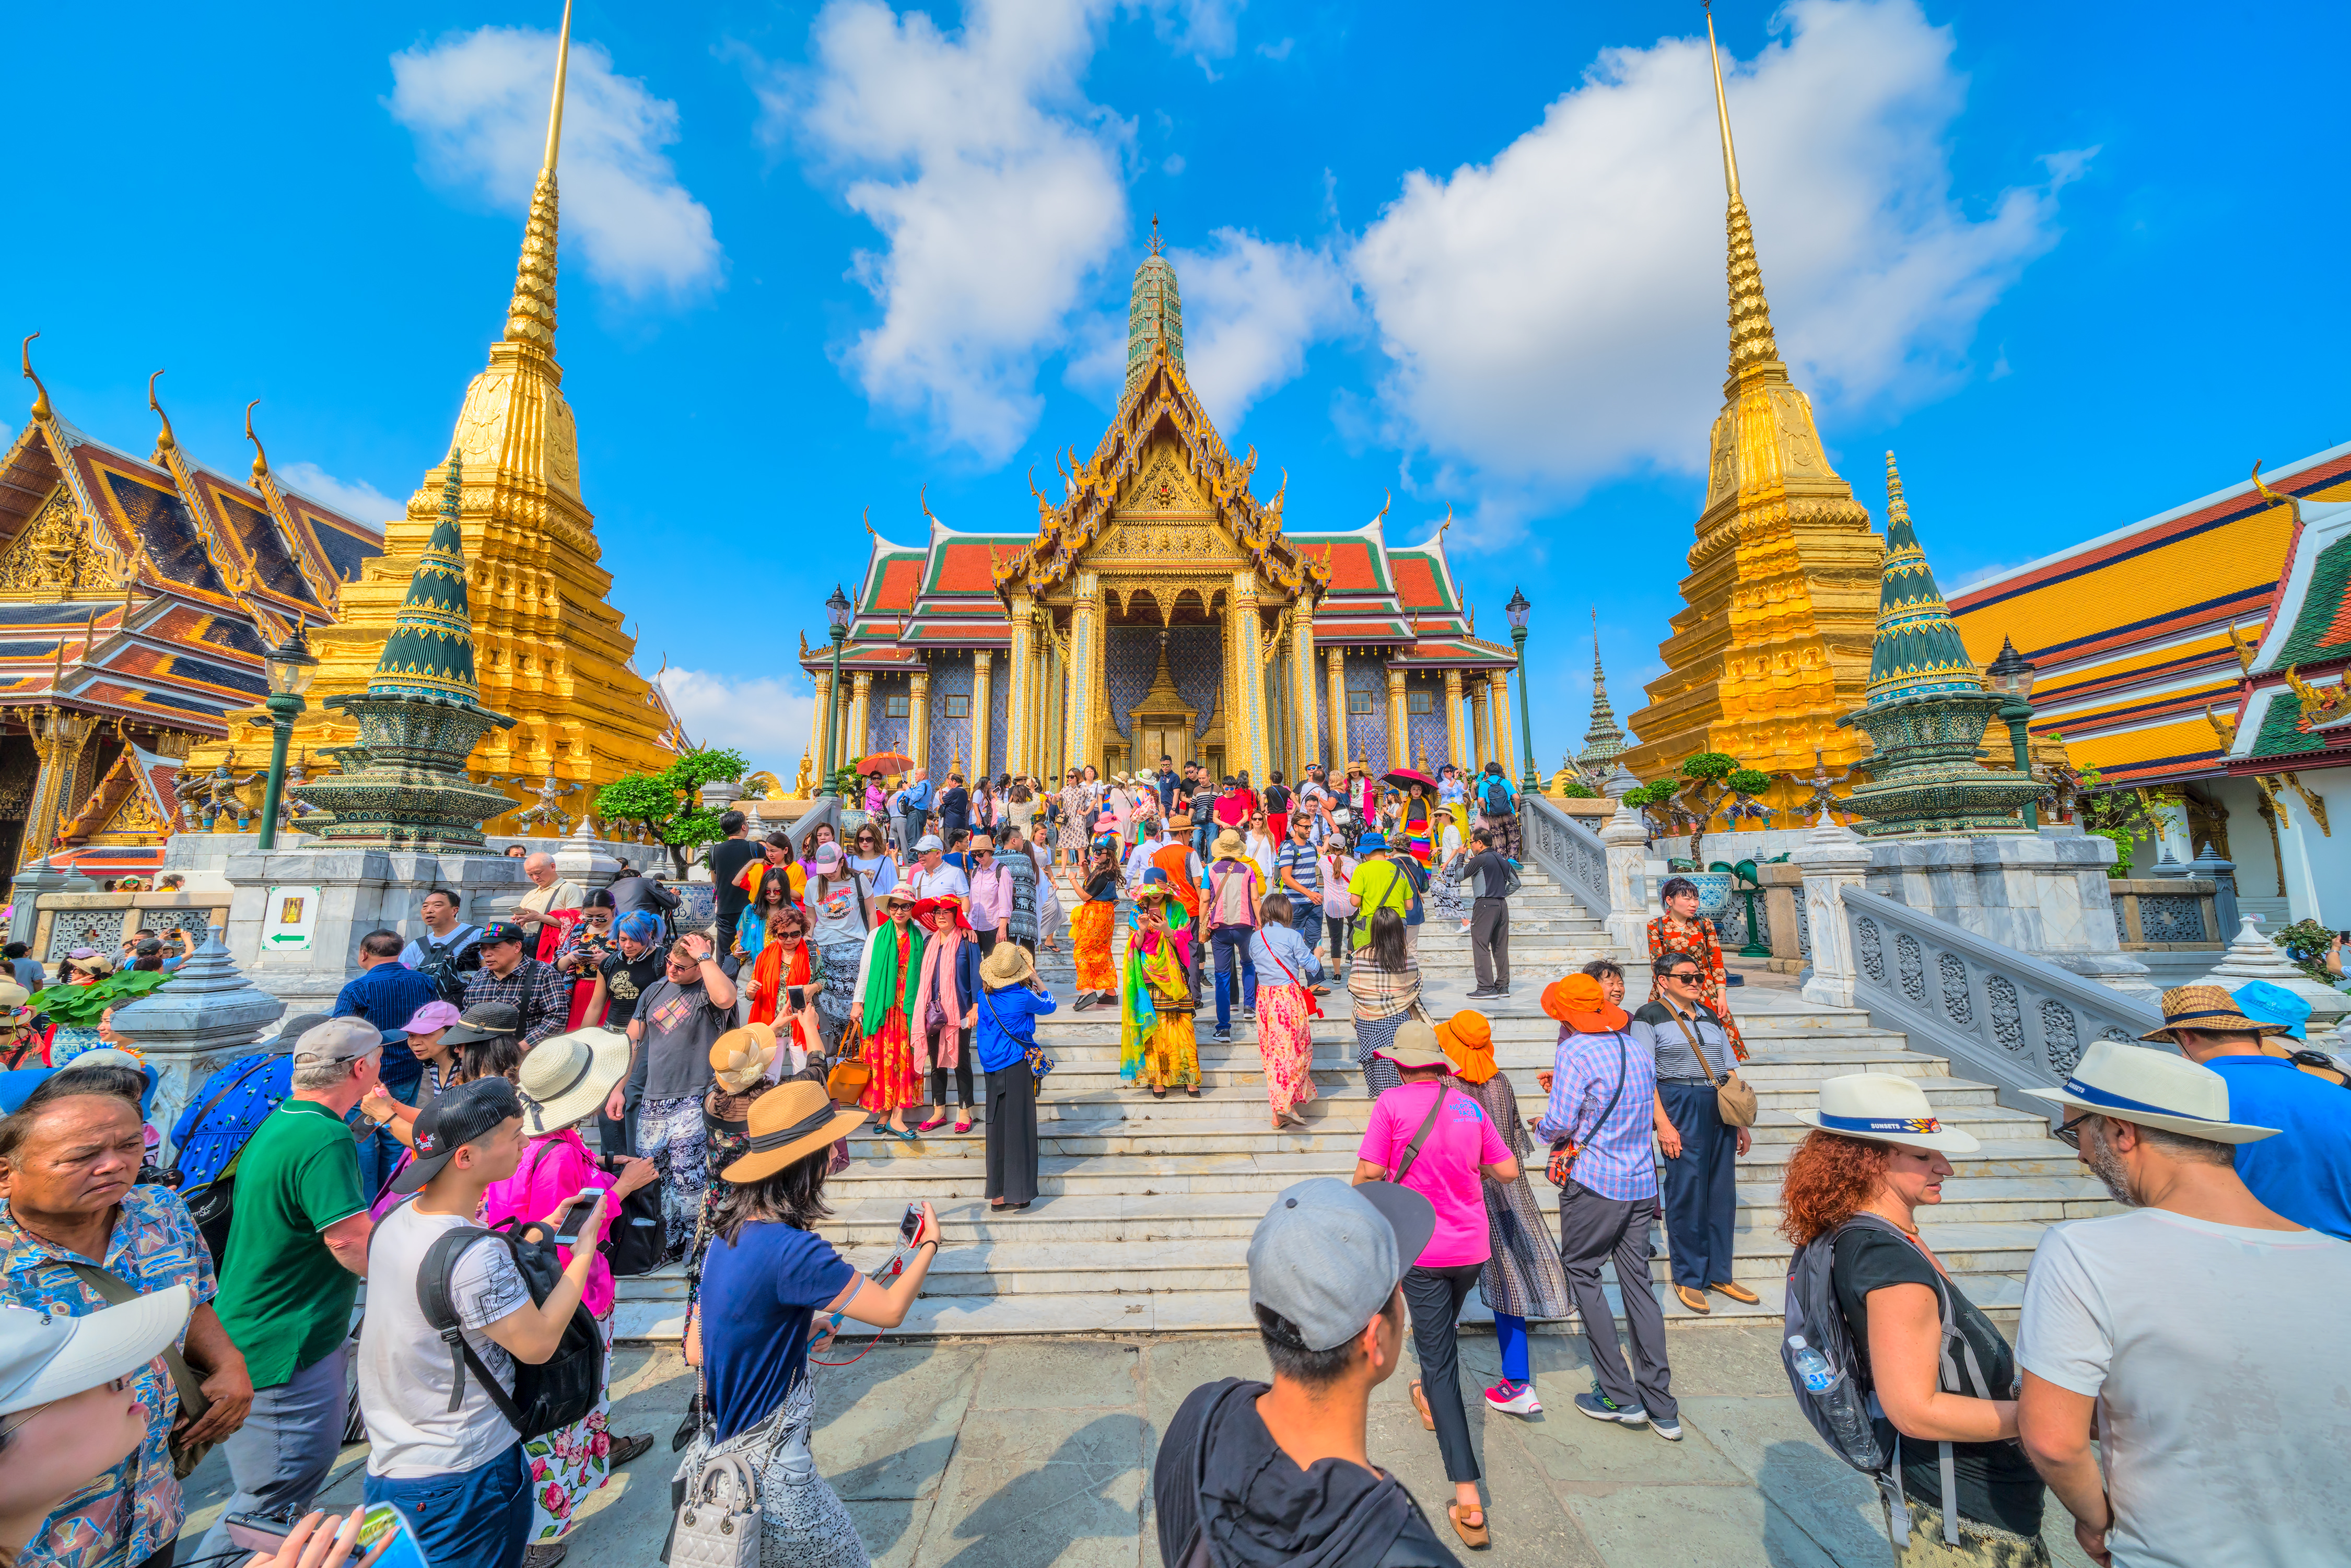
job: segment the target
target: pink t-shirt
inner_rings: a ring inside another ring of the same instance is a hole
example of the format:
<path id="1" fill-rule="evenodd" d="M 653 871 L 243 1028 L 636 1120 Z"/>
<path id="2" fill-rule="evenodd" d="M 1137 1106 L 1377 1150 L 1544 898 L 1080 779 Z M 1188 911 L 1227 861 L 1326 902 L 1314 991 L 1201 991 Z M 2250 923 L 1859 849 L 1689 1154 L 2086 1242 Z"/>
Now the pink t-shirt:
<path id="1" fill-rule="evenodd" d="M 1384 1092 L 1374 1107 L 1359 1151 L 1359 1159 L 1385 1166 L 1392 1176 L 1428 1113 L 1433 1094 L 1444 1091 L 1447 1102 L 1402 1184 L 1429 1199 L 1436 1210 L 1435 1230 L 1416 1263 L 1431 1269 L 1484 1262 L 1491 1254 L 1480 1166 L 1510 1159 L 1510 1152 L 1476 1100 L 1449 1082 L 1410 1082 Z"/>

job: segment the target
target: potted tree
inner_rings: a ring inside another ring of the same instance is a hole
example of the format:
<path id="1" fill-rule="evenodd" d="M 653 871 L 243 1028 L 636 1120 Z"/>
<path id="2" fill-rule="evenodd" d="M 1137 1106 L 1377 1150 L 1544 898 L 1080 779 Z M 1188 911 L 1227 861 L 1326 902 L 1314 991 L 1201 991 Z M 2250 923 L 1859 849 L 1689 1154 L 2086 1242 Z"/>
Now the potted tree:
<path id="1" fill-rule="evenodd" d="M 1770 775 L 1745 766 L 1725 752 L 1701 752 L 1684 760 L 1677 776 L 1654 780 L 1628 793 L 1625 800 L 1668 830 L 1682 829 L 1690 832 L 1689 870 L 1683 872 L 1699 891 L 1701 915 L 1716 918 L 1728 907 L 1735 882 L 1733 872 L 1707 870 L 1702 852 L 1703 833 L 1718 814 L 1732 824 L 1746 819 L 1768 824 L 1772 813 L 1756 799 L 1771 788 Z"/>

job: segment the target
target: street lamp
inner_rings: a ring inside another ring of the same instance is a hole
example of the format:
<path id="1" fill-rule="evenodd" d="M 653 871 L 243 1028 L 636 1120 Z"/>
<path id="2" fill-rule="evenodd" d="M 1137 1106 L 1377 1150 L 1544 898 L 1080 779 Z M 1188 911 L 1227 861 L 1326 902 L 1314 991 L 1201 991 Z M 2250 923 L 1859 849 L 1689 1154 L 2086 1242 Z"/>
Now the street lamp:
<path id="1" fill-rule="evenodd" d="M 1527 635 L 1527 622 L 1531 604 L 1515 586 L 1513 595 L 1504 608 L 1517 657 L 1523 776 L 1520 788 L 1523 793 L 1540 792 L 1541 781 L 1536 772 L 1531 737 L 1526 669 L 1523 652 Z"/>
<path id="2" fill-rule="evenodd" d="M 825 602 L 832 654 L 830 704 L 825 743 L 823 798 L 837 798 L 835 780 L 840 763 L 837 748 L 843 703 L 841 686 L 842 652 L 852 616 L 853 606 L 837 582 L 834 591 Z"/>
<path id="3" fill-rule="evenodd" d="M 2014 770 L 2031 777 L 2028 722 L 2033 711 L 2029 700 L 2032 687 L 2036 666 L 2014 649 L 2011 639 L 2004 638 L 2001 652 L 1986 671 L 1994 690 L 2003 698 L 1997 714 L 2008 727 L 2013 748 Z M 2027 801 L 2022 808 L 2024 824 L 2029 829 L 2037 829 L 2037 811 L 2034 802 Z"/>
<path id="4" fill-rule="evenodd" d="M 295 719 L 306 709 L 305 695 L 316 675 L 319 661 L 308 650 L 299 620 L 285 641 L 264 657 L 269 694 L 263 704 L 270 717 L 273 737 L 257 848 L 265 852 L 274 850 L 288 747 Z"/>

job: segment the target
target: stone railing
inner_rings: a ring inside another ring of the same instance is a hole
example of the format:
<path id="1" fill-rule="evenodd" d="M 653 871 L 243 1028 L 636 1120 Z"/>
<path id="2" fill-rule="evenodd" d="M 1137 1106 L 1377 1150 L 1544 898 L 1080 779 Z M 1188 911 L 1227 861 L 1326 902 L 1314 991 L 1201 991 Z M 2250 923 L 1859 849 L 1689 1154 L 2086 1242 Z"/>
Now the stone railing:
<path id="1" fill-rule="evenodd" d="M 2133 1042 L 2162 1022 L 2158 1014 L 2121 993 L 1857 885 L 1839 889 L 1852 946 L 1854 1005 L 1867 1009 L 1875 1023 L 1908 1034 L 1914 1047 L 1951 1058 L 1956 1074 L 1995 1084 L 2003 1105 L 2046 1113 L 2050 1103 L 2022 1093 L 2024 1089 L 2053 1087 L 2067 1076 L 2091 1040 Z"/>
<path id="2" fill-rule="evenodd" d="M 183 950 L 164 934 L 182 929 L 197 946 L 226 928 L 230 902 L 229 892 L 173 890 L 139 892 L 38 892 L 24 901 L 35 906 L 19 912 L 11 934 L 26 943 L 54 977 L 60 961 L 75 947 L 87 946 L 114 956 L 126 934 L 150 927 L 165 936 L 167 955 Z"/>
<path id="3" fill-rule="evenodd" d="M 2108 890 L 2113 898 L 2116 939 L 2124 951 L 2220 950 L 2224 944 L 2215 881 L 2201 877 L 2120 878 L 2109 882 Z"/>
<path id="4" fill-rule="evenodd" d="M 1607 929 L 1616 959 L 1626 966 L 1628 988 L 1639 995 L 1648 985 L 1646 927 L 1647 914 L 1645 863 L 1647 832 L 1636 814 L 1606 800 L 1559 801 L 1523 792 L 1520 798 L 1522 856 L 1557 879 Z"/>
<path id="5" fill-rule="evenodd" d="M 1520 796 L 1521 833 L 1526 855 L 1567 888 L 1595 916 L 1604 919 L 1611 912 L 1606 847 L 1593 828 L 1560 809 L 1559 803 L 1539 795 L 1524 792 Z"/>

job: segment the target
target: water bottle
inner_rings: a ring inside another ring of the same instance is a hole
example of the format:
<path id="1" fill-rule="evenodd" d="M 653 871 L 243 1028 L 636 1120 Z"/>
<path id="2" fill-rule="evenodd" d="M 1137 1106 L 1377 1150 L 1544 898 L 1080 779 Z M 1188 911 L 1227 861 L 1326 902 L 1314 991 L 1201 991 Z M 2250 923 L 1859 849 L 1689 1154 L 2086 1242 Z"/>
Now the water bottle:
<path id="1" fill-rule="evenodd" d="M 1795 1368 L 1808 1391 L 1815 1395 L 1824 1395 L 1838 1385 L 1842 1376 L 1817 1350 L 1811 1348 L 1802 1336 L 1792 1336 L 1788 1342 Z"/>

